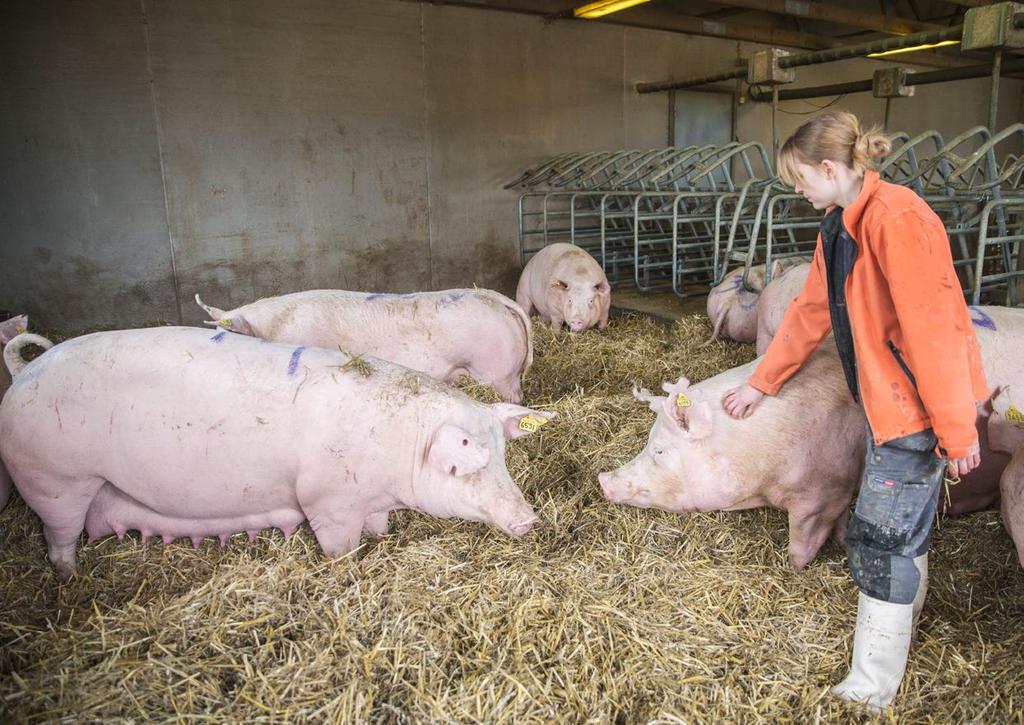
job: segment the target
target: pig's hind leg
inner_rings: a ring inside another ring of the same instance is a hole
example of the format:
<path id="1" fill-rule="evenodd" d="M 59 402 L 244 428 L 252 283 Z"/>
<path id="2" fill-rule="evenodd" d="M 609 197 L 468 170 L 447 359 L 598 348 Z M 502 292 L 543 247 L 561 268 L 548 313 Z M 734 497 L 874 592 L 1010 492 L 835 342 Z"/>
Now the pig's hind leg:
<path id="1" fill-rule="evenodd" d="M 105 482 L 101 477 L 89 477 L 65 479 L 39 477 L 32 480 L 19 479 L 19 490 L 26 502 L 42 520 L 49 559 L 56 569 L 59 577 L 64 580 L 69 579 L 76 569 L 75 551 L 79 537 L 84 528 L 87 513 L 92 501 Z"/>

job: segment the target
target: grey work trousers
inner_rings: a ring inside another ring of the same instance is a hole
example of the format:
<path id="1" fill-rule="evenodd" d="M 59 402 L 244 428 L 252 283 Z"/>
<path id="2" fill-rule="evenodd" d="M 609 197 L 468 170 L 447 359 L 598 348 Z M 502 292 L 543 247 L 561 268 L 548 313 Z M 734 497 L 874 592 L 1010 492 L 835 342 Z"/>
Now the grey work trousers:
<path id="1" fill-rule="evenodd" d="M 937 438 L 931 428 L 876 446 L 869 428 L 865 467 L 854 511 L 847 533 L 848 562 L 852 577 L 860 590 L 870 597 L 891 603 L 910 604 L 914 600 L 921 577 L 913 560 L 927 551 L 947 460 L 936 453 Z"/>

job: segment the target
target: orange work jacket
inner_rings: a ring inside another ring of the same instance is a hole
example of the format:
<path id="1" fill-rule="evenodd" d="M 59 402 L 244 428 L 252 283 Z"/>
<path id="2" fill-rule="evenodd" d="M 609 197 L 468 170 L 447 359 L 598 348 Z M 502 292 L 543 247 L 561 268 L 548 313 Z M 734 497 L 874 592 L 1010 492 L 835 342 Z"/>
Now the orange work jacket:
<path id="1" fill-rule="evenodd" d="M 976 403 L 989 397 L 976 336 L 952 261 L 950 244 L 942 222 L 924 201 L 910 189 L 882 181 L 877 172 L 867 170 L 859 196 L 842 213 L 842 224 L 858 245 L 856 258 L 845 282 L 845 294 L 857 366 L 857 382 L 861 399 L 876 445 L 932 427 L 945 454 L 954 459 L 968 455 L 977 442 Z M 792 301 L 774 338 L 748 383 L 766 394 L 775 395 L 832 330 L 822 240 L 819 234 L 811 269 L 801 293 Z"/>

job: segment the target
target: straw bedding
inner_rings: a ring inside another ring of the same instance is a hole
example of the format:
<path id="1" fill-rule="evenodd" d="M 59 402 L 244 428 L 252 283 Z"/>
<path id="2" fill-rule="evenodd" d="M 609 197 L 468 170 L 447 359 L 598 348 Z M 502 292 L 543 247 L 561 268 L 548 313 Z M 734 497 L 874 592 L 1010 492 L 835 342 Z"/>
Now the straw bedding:
<path id="1" fill-rule="evenodd" d="M 692 316 L 668 328 L 641 317 L 617 317 L 607 330 L 572 336 L 535 325 L 536 361 L 524 390 L 530 406 L 559 411 L 560 418 L 536 435 L 508 445 L 508 467 L 542 519 L 528 536 L 515 540 L 481 524 L 439 520 L 410 512 L 392 513 L 391 534 L 339 560 L 324 559 L 306 525 L 287 542 L 277 530 L 266 530 L 253 542 L 237 534 L 223 550 L 210 538 L 197 551 L 186 541 L 141 544 L 134 535 L 80 546 L 79 576 L 61 586 L 48 563 L 38 520 L 16 496 L 0 517 L 0 717 L 3 721 L 238 722 L 843 722 L 868 716 L 827 696 L 828 687 L 845 674 L 854 623 L 856 594 L 840 548 L 830 542 L 806 570 L 793 573 L 786 564 L 787 523 L 776 511 L 678 515 L 614 505 L 602 499 L 594 476 L 631 458 L 642 446 L 654 415 L 628 394 L 634 381 L 652 389 L 683 374 L 696 381 L 753 358 L 752 347 L 723 342 L 700 347 L 711 331 L 704 316 Z M 932 585 L 895 713 L 900 722 L 1024 722 L 1024 574 L 995 511 L 941 522 L 932 546 Z M 464 383 L 469 394 L 493 401 L 493 392 Z"/>

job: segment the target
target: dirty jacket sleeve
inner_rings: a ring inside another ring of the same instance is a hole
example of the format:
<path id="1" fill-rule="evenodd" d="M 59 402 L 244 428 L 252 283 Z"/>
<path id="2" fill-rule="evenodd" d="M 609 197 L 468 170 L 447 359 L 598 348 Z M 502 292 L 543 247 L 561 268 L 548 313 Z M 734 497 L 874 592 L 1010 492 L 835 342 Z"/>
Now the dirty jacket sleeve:
<path id="1" fill-rule="evenodd" d="M 768 395 L 775 395 L 785 382 L 801 367 L 831 330 L 831 318 L 829 310 L 822 245 L 819 237 L 808 276 L 800 293 L 788 307 L 778 330 L 754 373 L 748 381 L 751 386 Z"/>
<path id="2" fill-rule="evenodd" d="M 913 211 L 898 211 L 886 215 L 878 225 L 876 251 L 879 266 L 886 279 L 902 336 L 903 353 L 914 375 L 918 392 L 940 445 L 951 459 L 967 456 L 978 442 L 975 420 L 977 415 L 968 350 L 968 330 L 963 329 L 965 303 L 953 265 L 950 245 L 943 228 Z"/>

